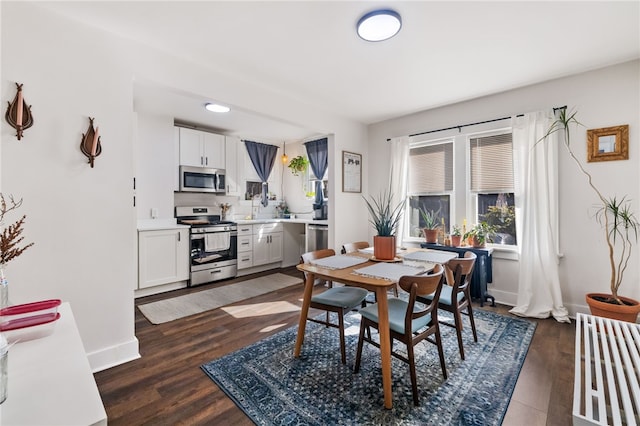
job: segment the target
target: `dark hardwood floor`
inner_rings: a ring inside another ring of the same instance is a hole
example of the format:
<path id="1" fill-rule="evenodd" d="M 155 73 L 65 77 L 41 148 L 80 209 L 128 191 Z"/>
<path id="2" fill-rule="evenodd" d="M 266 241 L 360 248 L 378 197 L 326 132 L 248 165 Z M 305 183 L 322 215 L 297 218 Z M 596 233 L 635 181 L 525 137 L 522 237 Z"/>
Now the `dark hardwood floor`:
<path id="1" fill-rule="evenodd" d="M 293 286 L 288 288 L 263 295 L 236 305 L 252 304 L 251 315 L 243 316 L 241 311 L 232 315 L 218 309 L 160 325 L 152 325 L 136 308 L 135 317 L 136 336 L 139 340 L 141 359 L 94 374 L 105 407 L 110 425 L 175 425 L 218 424 L 249 425 L 253 424 L 234 403 L 199 369 L 200 365 L 257 341 L 288 327 L 296 325 L 299 317 L 299 310 L 291 307 L 301 305 L 302 287 Z M 535 320 L 538 325 L 503 424 L 508 425 L 570 425 L 573 385 L 574 324 L 561 324 L 552 319 Z M 273 271 L 213 284 L 136 299 L 136 305 L 240 281 Z M 490 307 L 483 308 L 508 315 L 509 306 Z M 277 271 L 300 277 L 300 273 L 293 267 Z"/>

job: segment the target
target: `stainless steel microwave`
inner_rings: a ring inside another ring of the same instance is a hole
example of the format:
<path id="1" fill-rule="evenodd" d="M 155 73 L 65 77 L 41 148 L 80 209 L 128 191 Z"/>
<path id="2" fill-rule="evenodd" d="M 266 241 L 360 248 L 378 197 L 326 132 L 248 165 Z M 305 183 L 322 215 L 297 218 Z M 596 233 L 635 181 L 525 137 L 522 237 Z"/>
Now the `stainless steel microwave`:
<path id="1" fill-rule="evenodd" d="M 222 193 L 226 193 L 225 170 L 220 169 L 185 166 L 180 166 L 179 169 L 180 191 L 187 192 L 201 192 Z"/>

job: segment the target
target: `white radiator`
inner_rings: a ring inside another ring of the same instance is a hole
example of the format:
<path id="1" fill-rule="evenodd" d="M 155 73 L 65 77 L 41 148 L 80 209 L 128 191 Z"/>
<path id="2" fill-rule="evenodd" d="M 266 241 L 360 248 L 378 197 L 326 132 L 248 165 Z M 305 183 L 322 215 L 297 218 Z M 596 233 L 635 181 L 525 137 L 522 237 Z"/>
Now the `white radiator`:
<path id="1" fill-rule="evenodd" d="M 590 315 L 578 314 L 576 320 L 574 392 L 573 409 L 573 422 L 574 426 L 591 425 L 635 425 L 639 424 L 640 402 L 640 325 Z"/>

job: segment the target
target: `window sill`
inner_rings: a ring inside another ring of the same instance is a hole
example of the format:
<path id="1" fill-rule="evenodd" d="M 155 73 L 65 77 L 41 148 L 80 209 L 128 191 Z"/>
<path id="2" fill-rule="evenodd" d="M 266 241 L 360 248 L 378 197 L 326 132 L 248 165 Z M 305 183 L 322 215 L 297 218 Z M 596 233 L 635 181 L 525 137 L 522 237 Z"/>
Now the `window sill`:
<path id="1" fill-rule="evenodd" d="M 492 258 L 498 259 L 515 260 L 515 261 L 519 260 L 519 255 L 517 246 L 508 245 L 492 244 L 487 244 L 487 246 L 493 249 Z"/>

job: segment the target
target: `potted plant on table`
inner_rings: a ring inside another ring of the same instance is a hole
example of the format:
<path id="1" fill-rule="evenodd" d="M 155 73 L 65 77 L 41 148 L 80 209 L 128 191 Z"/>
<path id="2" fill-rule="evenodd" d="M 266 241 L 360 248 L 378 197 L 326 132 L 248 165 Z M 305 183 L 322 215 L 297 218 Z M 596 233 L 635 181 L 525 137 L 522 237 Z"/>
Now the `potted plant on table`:
<path id="1" fill-rule="evenodd" d="M 373 238 L 374 242 L 374 257 L 379 260 L 391 260 L 395 258 L 396 250 L 396 245 L 395 232 L 402 215 L 402 211 L 404 204 L 404 199 L 393 208 L 392 199 L 391 182 L 388 191 L 385 191 L 376 198 L 372 197 L 368 200 L 364 197 L 370 216 L 370 222 L 374 227 L 378 234 Z"/>
<path id="2" fill-rule="evenodd" d="M 595 216 L 597 221 L 603 226 L 606 245 L 608 249 L 610 270 L 609 293 L 587 293 L 586 300 L 592 314 L 631 322 L 635 322 L 640 310 L 640 302 L 630 298 L 621 296 L 618 293 L 631 256 L 631 251 L 634 242 L 637 242 L 640 224 L 630 206 L 626 196 L 621 197 L 613 196 L 607 197 L 595 186 L 591 175 L 583 166 L 571 149 L 570 142 L 570 125 L 581 125 L 575 117 L 577 112 L 567 113 L 566 109 L 562 109 L 558 117 L 552 124 L 545 135 L 540 141 L 544 140 L 554 132 L 562 131 L 564 135 L 564 146 L 571 158 L 587 179 L 587 183 L 595 193 L 599 202 Z"/>
<path id="3" fill-rule="evenodd" d="M 425 210 L 420 207 L 420 213 L 424 223 L 423 232 L 425 237 L 426 243 L 436 243 L 438 235 L 439 230 L 438 213 L 433 210 Z"/>

